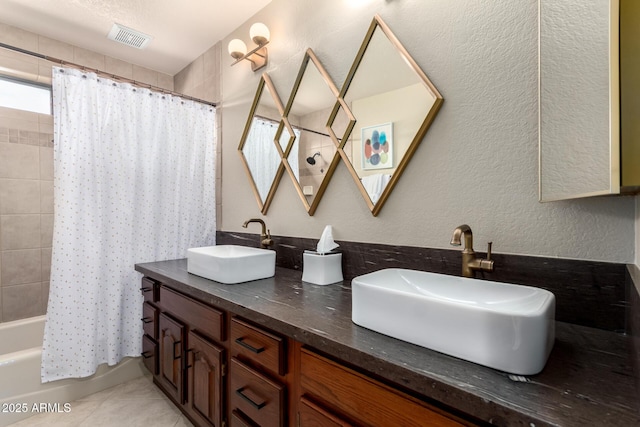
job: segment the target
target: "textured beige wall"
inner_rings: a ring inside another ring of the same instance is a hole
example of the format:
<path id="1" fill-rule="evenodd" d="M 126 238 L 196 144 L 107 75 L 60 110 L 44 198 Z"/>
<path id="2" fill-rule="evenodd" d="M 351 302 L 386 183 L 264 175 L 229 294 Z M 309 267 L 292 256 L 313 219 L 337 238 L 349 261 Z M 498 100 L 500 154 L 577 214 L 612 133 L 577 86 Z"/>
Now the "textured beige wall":
<path id="1" fill-rule="evenodd" d="M 53 224 L 53 116 L 5 108 L 0 109 L 0 321 L 10 321 L 45 313 L 48 298 Z M 0 42 L 119 75 L 169 90 L 173 90 L 173 77 L 86 50 L 0 23 Z M 51 63 L 32 57 L 0 48 L 0 73 L 46 83 L 51 83 Z"/>
<path id="2" fill-rule="evenodd" d="M 273 234 L 317 238 L 326 224 L 332 224 L 335 239 L 403 245 L 448 248 L 453 228 L 465 222 L 473 228 L 476 248 L 483 251 L 487 241 L 493 240 L 495 252 L 618 262 L 635 262 L 635 197 L 597 198 L 541 204 L 538 200 L 537 0 L 453 1 L 372 0 L 360 8 L 350 6 L 348 1 L 275 0 L 221 43 L 224 48 L 232 37 L 249 41 L 249 26 L 258 20 L 268 25 L 273 38 L 269 46 L 270 63 L 266 68 L 285 104 L 307 47 L 311 47 L 340 88 L 374 14 L 379 13 L 443 95 L 445 101 L 432 126 L 379 216 L 372 217 L 344 165 L 340 163 L 314 217 L 308 217 L 289 179 L 282 179 L 265 221 Z M 236 151 L 260 75 L 251 71 L 248 63 L 229 67 L 232 60 L 226 53 L 222 55 L 222 220 L 217 228 L 226 231 L 246 231 L 240 226 L 245 219 L 261 216 Z"/>

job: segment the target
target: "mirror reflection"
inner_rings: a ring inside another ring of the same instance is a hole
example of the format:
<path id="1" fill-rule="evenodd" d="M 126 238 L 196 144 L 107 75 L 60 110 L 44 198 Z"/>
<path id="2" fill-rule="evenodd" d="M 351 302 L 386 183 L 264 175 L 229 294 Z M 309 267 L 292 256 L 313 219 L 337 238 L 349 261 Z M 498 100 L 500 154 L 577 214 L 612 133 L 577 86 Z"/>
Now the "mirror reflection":
<path id="1" fill-rule="evenodd" d="M 337 152 L 338 139 L 332 136 L 327 124 L 338 95 L 337 89 L 311 49 L 308 49 L 305 55 L 285 111 L 285 122 L 290 125 L 295 136 L 289 151 L 285 154 L 285 163 L 307 212 L 313 215 L 326 188 L 329 180 L 340 158 Z M 346 114 L 343 119 L 348 121 Z"/>
<path id="2" fill-rule="evenodd" d="M 346 126 L 341 153 L 372 213 L 376 216 L 438 111 L 443 100 L 440 94 L 386 25 L 376 16 L 373 21 L 341 93 L 342 99 L 356 120 L 355 126 Z M 343 106 L 335 104 L 333 117 L 339 118 Z M 345 125 L 331 123 L 333 130 Z"/>
<path id="3" fill-rule="evenodd" d="M 283 112 L 283 108 L 269 76 L 265 73 L 261 78 L 239 147 L 239 151 L 244 165 L 252 185 L 253 190 L 262 213 L 266 213 L 278 183 L 285 170 L 281 160 L 284 149 L 291 142 L 287 132 L 278 132 Z"/>

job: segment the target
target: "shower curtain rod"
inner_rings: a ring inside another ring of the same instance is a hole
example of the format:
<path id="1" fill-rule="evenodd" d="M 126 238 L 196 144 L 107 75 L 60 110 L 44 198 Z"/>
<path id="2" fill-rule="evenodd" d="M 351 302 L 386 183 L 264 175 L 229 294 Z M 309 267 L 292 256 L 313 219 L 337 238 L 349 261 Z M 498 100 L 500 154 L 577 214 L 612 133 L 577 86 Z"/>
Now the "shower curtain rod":
<path id="1" fill-rule="evenodd" d="M 319 135 L 329 137 L 330 135 L 313 130 L 298 126 L 294 125 L 290 125 L 295 129 L 305 131 Z M 280 122 L 270 118 L 264 116 L 258 115 L 254 116 L 258 118 L 275 124 L 279 124 Z M 340 138 L 337 139 L 340 140 Z"/>
<path id="2" fill-rule="evenodd" d="M 174 91 L 170 91 L 166 89 L 123 77 L 112 73 L 108 73 L 101 70 L 84 66 L 60 59 L 41 54 L 6 44 L 0 42 L 0 47 L 27 55 L 32 56 L 58 64 L 96 73 L 103 76 L 126 82 L 138 87 L 141 87 L 165 94 L 174 95 L 184 99 L 216 107 L 216 103 L 185 95 Z"/>

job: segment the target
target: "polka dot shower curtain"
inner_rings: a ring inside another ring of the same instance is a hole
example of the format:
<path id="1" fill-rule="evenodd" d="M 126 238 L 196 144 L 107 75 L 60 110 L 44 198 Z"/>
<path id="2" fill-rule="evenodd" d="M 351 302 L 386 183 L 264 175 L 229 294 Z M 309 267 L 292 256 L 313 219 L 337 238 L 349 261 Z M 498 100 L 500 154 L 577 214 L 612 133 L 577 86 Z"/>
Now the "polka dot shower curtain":
<path id="1" fill-rule="evenodd" d="M 117 82 L 73 69 L 53 68 L 54 124 L 54 229 L 50 291 L 43 349 L 41 376 L 43 382 L 92 375 L 100 364 L 116 365 L 123 357 L 140 355 L 142 332 L 140 320 L 142 316 L 141 275 L 133 270 L 136 263 L 186 257 L 187 248 L 215 244 L 215 112 L 213 107 Z"/>

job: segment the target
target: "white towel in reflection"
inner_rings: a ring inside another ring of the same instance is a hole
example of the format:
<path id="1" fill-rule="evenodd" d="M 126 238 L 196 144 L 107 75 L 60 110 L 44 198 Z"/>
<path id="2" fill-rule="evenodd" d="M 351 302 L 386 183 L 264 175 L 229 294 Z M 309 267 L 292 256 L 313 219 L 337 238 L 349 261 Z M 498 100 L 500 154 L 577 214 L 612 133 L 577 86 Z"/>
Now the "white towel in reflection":
<path id="1" fill-rule="evenodd" d="M 390 174 L 383 174 L 379 173 L 361 178 L 361 181 L 371 200 L 374 205 L 379 199 L 387 184 L 389 183 L 391 176 Z"/>

